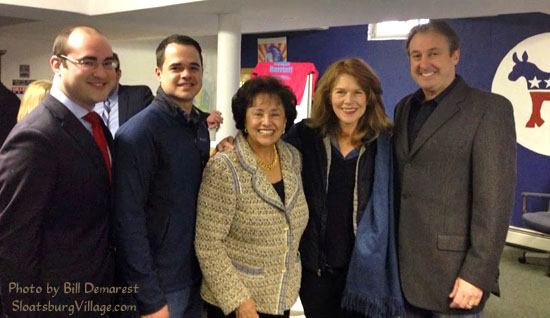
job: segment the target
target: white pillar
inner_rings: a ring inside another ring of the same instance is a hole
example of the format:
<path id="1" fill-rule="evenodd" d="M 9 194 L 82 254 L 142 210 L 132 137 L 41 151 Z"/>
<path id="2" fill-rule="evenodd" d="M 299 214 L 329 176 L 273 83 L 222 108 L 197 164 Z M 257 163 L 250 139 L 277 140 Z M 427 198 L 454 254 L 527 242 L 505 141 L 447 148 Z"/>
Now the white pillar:
<path id="1" fill-rule="evenodd" d="M 236 132 L 235 124 L 231 109 L 231 99 L 238 89 L 240 80 L 241 40 L 241 17 L 237 14 L 224 14 L 219 16 L 218 38 L 217 49 L 217 76 L 216 109 L 222 112 L 224 122 L 216 133 L 216 140 L 215 144 L 227 136 L 234 136 Z"/>

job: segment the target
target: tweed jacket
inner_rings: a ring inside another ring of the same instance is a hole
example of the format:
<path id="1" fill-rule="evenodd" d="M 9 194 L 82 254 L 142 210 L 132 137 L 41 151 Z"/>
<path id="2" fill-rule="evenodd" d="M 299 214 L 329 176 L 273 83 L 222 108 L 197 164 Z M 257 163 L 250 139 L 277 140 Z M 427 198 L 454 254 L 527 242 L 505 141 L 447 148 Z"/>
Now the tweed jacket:
<path id="1" fill-rule="evenodd" d="M 255 301 L 257 311 L 269 314 L 281 314 L 292 306 L 297 299 L 301 277 L 301 263 L 298 250 L 299 242 L 308 221 L 308 211 L 300 176 L 301 160 L 299 153 L 294 147 L 280 140 L 277 144 L 284 183 L 285 205 L 265 175 L 257 165 L 255 157 L 244 136 L 240 133 L 236 136 L 235 149 L 218 154 L 209 161 L 204 171 L 198 202 L 195 248 L 204 277 L 201 288 L 201 295 L 205 301 L 221 308 L 226 315 L 231 312 L 250 297 Z"/>
<path id="2" fill-rule="evenodd" d="M 512 210 L 516 177 L 516 140 L 512 104 L 501 96 L 471 88 L 459 77 L 458 83 L 441 102 L 423 125 L 413 144 L 409 147 L 407 129 L 411 96 L 406 97 L 396 106 L 395 127 L 395 156 L 397 163 L 396 203 L 399 209 L 399 262 L 403 292 L 408 302 L 415 306 L 443 313 L 464 313 L 463 309 L 449 309 L 450 299 L 448 295 L 452 291 L 457 276 L 484 290 L 484 295 L 499 293 L 498 276 L 498 265 L 503 248 Z M 482 310 L 486 296 L 481 303 L 468 313 Z"/>

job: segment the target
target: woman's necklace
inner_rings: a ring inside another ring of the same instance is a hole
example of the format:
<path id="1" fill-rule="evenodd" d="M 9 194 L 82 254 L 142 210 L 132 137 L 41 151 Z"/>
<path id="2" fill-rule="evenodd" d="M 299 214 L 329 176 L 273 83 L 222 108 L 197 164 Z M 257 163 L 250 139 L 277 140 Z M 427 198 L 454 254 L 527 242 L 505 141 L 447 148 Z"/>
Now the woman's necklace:
<path id="1" fill-rule="evenodd" d="M 278 161 L 278 153 L 275 144 L 273 146 L 273 155 L 272 162 L 269 164 L 265 163 L 257 157 L 256 156 L 256 160 L 259 166 L 264 169 L 268 171 L 271 171 Z"/>

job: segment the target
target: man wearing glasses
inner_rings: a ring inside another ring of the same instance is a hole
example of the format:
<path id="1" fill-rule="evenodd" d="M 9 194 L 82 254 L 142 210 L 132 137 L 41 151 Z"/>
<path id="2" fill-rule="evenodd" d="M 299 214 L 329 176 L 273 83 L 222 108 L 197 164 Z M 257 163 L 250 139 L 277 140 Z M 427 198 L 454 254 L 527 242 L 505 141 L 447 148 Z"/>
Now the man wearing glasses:
<path id="1" fill-rule="evenodd" d="M 0 150 L 0 291 L 4 317 L 66 317 L 70 315 L 77 317 L 97 317 L 109 311 L 110 294 L 106 292 L 89 292 L 91 286 L 112 286 L 113 262 L 110 249 L 109 228 L 111 165 L 110 134 L 93 109 L 95 103 L 105 100 L 115 85 L 117 63 L 107 39 L 96 29 L 84 25 L 63 29 L 55 40 L 50 64 L 55 74 L 51 91 L 36 110 L 17 124 Z"/>

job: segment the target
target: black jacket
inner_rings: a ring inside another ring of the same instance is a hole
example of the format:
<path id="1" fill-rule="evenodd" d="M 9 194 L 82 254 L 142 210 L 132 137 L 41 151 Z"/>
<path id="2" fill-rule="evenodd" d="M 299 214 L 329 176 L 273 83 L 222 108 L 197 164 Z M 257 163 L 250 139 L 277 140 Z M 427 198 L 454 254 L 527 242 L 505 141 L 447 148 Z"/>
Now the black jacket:
<path id="1" fill-rule="evenodd" d="M 328 186 L 329 164 L 330 157 L 326 155 L 330 148 L 329 137 L 322 137 L 317 130 L 309 127 L 302 121 L 291 128 L 283 139 L 293 145 L 301 152 L 303 161 L 302 177 L 305 195 L 309 210 L 309 222 L 303 235 L 300 245 L 300 250 L 303 267 L 307 270 L 316 272 L 319 276 L 326 268 L 325 266 L 327 262 L 325 253 L 326 249 L 325 240 L 327 216 L 328 214 L 326 200 Z M 375 149 L 365 141 L 358 160 L 358 173 L 359 177 L 356 181 L 354 197 L 354 232 L 370 197 L 372 188 L 373 168 L 373 161 Z"/>
<path id="2" fill-rule="evenodd" d="M 154 97 L 149 87 L 141 85 L 119 85 L 118 95 L 119 119 L 119 126 L 122 126 L 125 122 L 145 108 L 153 101 Z"/>
<path id="3" fill-rule="evenodd" d="M 102 155 L 91 134 L 71 111 L 57 99 L 48 94 L 37 108 L 16 125 L 0 151 L 0 292 L 5 312 L 1 317 L 66 317 L 69 312 L 35 312 L 28 310 L 14 310 L 13 302 L 20 301 L 27 305 L 51 302 L 52 306 L 91 301 L 99 306 L 111 303 L 107 293 L 88 293 L 84 291 L 85 283 L 91 283 L 97 286 L 111 286 L 113 277 L 113 258 L 109 233 L 110 197 L 109 174 Z M 43 293 L 28 293 L 9 292 L 9 285 L 12 281 L 22 286 L 43 287 Z M 81 291 L 62 292 L 65 282 L 80 283 Z M 54 298 L 45 292 L 47 285 L 62 289 Z M 80 311 L 74 316 L 83 317 L 98 317 L 97 313 Z M 112 142 L 107 127 L 102 127 L 109 146 Z"/>
<path id="4" fill-rule="evenodd" d="M 20 104 L 20 99 L 0 82 L 0 146 L 1 146 L 11 130 L 15 125 L 17 121 L 17 116 Z"/>

